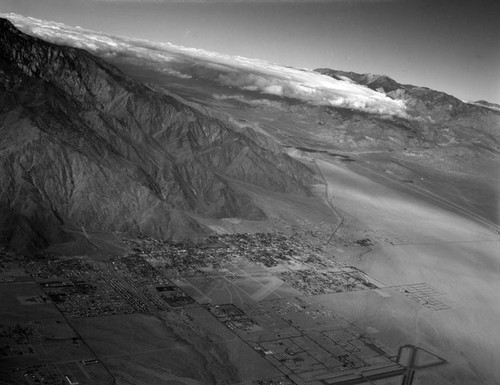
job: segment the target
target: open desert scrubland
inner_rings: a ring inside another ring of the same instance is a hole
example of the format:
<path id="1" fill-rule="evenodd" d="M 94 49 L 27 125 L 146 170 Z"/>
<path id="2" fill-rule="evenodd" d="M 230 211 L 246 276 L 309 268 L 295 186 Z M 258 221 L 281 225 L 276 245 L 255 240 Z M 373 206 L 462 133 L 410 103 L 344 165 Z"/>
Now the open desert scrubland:
<path id="1" fill-rule="evenodd" d="M 331 306 L 343 316 L 355 323 L 377 332 L 377 338 L 387 345 L 409 343 L 422 347 L 446 359 L 450 363 L 427 377 L 418 376 L 417 382 L 443 384 L 500 383 L 500 373 L 496 365 L 500 335 L 497 331 L 500 318 L 500 242 L 498 233 L 469 218 L 455 214 L 432 203 L 378 183 L 355 173 L 346 167 L 318 160 L 317 163 L 327 182 L 328 194 L 334 205 L 346 213 L 346 226 L 339 231 L 339 236 L 364 229 L 370 232 L 375 245 L 368 248 L 338 247 L 337 256 L 344 262 L 355 266 L 387 286 L 377 292 L 346 293 L 317 299 L 324 305 Z M 437 299 L 446 306 L 441 310 L 431 310 L 407 297 L 404 302 L 396 289 L 402 285 L 427 284 L 438 292 Z M 377 234 L 383 234 L 384 242 L 377 242 Z"/>

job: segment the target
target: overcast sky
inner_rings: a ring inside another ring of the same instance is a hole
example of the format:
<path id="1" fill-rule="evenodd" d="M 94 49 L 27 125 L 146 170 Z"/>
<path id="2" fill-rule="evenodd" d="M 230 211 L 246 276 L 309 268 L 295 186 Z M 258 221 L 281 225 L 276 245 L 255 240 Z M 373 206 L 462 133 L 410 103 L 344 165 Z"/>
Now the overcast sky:
<path id="1" fill-rule="evenodd" d="M 500 1 L 462 0 L 391 0 L 273 1 L 201 1 L 141 0 L 0 0 L 0 12 L 14 12 L 19 14 L 122 35 L 172 43 L 230 54 L 258 58 L 281 64 L 309 68 L 327 67 L 336 69 L 387 74 L 399 81 L 441 90 L 466 100 L 485 99 L 500 104 Z"/>

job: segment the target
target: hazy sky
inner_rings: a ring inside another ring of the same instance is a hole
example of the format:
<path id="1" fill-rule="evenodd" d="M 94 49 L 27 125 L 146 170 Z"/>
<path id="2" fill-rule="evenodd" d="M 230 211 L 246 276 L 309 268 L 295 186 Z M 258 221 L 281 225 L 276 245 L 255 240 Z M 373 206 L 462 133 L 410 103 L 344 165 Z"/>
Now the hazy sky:
<path id="1" fill-rule="evenodd" d="M 441 90 L 467 100 L 485 99 L 500 104 L 500 1 L 463 0 L 395 0 L 267 1 L 228 1 L 108 0 L 0 0 L 0 12 L 10 12 L 122 35 L 172 43 L 230 54 L 259 58 L 286 65 L 310 68 L 326 67 L 346 70 L 387 74 L 399 81 Z"/>

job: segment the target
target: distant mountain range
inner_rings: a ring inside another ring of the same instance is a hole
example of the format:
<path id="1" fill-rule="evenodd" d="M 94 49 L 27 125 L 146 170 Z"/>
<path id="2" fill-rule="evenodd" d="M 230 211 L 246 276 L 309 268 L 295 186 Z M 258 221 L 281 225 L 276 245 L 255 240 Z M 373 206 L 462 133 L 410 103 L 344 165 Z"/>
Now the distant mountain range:
<path id="1" fill-rule="evenodd" d="M 465 102 L 445 93 L 422 87 L 406 84 L 401 84 L 389 77 L 384 75 L 364 74 L 321 68 L 314 71 L 339 79 L 348 79 L 354 82 L 386 95 L 395 100 L 403 101 L 410 116 L 417 118 L 429 124 L 441 124 L 447 126 L 457 125 L 461 126 L 472 125 L 484 133 L 490 133 L 498 138 L 498 131 L 492 123 L 498 119 L 497 114 L 491 114 L 480 107 L 495 107 L 495 104 L 482 101 L 471 103 Z M 474 123 L 475 119 L 479 119 L 478 123 Z"/>
<path id="2" fill-rule="evenodd" d="M 500 105 L 498 104 L 493 103 L 485 101 L 486 100 L 478 100 L 480 101 L 475 101 L 474 104 L 483 106 L 495 109 L 496 110 L 500 110 Z"/>
<path id="3" fill-rule="evenodd" d="M 266 218 L 266 211 L 233 182 L 244 183 L 265 191 L 308 196 L 315 177 L 313 170 L 287 155 L 287 150 L 271 138 L 247 126 L 244 130 L 194 103 L 190 103 L 133 78 L 133 71 L 126 74 L 110 63 L 84 50 L 50 43 L 22 32 L 6 19 L 0 20 L 0 241 L 19 250 L 37 250 L 71 238 L 67 230 L 82 228 L 166 237 L 179 240 L 201 237 L 211 233 L 199 218 L 221 218 L 234 217 L 258 221 Z M 298 109 L 318 108 L 329 113 L 338 129 L 331 134 L 334 141 L 336 133 L 341 131 L 347 147 L 398 149 L 408 146 L 416 148 L 455 143 L 497 155 L 500 148 L 500 114 L 487 102 L 465 103 L 447 94 L 420 87 L 400 84 L 388 77 L 322 69 L 315 73 L 294 73 L 298 80 L 273 83 L 271 71 L 260 77 L 269 83 L 262 89 L 243 83 L 243 92 L 250 97 L 295 100 Z M 226 63 L 224 84 L 209 83 L 205 91 L 212 87 L 233 92 L 238 81 L 226 74 L 230 66 Z M 177 77 L 180 82 L 194 82 L 204 76 L 206 69 L 195 79 L 192 74 Z M 322 89 L 320 73 L 336 80 Z M 320 99 L 340 92 L 343 96 L 326 104 Z M 367 134 L 376 137 L 371 141 L 356 141 Z M 349 92 L 355 93 L 354 101 L 347 103 Z M 307 85 L 307 79 L 314 79 L 314 87 Z M 312 100 L 303 96 L 318 93 Z M 198 68 L 190 61 L 189 68 Z"/>

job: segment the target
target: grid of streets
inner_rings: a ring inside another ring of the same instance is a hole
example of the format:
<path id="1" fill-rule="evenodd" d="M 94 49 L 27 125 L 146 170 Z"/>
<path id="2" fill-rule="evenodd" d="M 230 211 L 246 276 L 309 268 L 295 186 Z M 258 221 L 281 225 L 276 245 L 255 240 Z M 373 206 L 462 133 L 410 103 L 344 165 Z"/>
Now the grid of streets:
<path id="1" fill-rule="evenodd" d="M 437 296 L 443 296 L 443 294 L 428 284 L 424 283 L 420 283 L 416 284 L 404 285 L 393 287 L 397 292 L 405 296 L 434 311 L 450 309 L 451 307 L 436 297 Z"/>
<path id="2" fill-rule="evenodd" d="M 344 291 L 377 289 L 384 286 L 355 267 L 342 265 L 323 257 L 321 248 L 278 234 L 242 234 L 212 237 L 208 243 L 202 246 L 176 244 L 147 238 L 124 240 L 136 254 L 99 262 L 83 258 L 32 257 L 23 260 L 23 266 L 41 287 L 46 296 L 44 300 L 53 302 L 65 316 L 71 319 L 197 309 L 212 316 L 238 337 L 258 355 L 268 361 L 281 373 L 283 377 L 254 380 L 252 384 L 301 384 L 316 385 L 370 383 L 386 378 L 403 379 L 405 370 L 396 357 L 356 326 L 311 300 L 317 294 L 332 294 Z M 45 378 L 40 384 L 62 384 L 70 381 L 59 375 L 52 366 L 41 365 L 22 369 L 28 383 Z M 436 294 L 428 285 L 408 285 L 395 289 L 406 295 L 429 299 Z M 35 343 L 27 344 L 21 341 L 17 345 L 10 340 L 6 356 L 16 349 L 25 349 L 24 354 L 29 354 L 32 349 L 43 349 Z M 83 367 L 82 362 L 100 363 L 92 359 L 80 361 L 79 368 Z M 49 371 L 51 375 L 38 375 L 42 371 Z"/>

